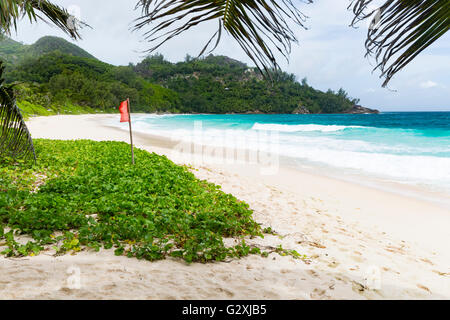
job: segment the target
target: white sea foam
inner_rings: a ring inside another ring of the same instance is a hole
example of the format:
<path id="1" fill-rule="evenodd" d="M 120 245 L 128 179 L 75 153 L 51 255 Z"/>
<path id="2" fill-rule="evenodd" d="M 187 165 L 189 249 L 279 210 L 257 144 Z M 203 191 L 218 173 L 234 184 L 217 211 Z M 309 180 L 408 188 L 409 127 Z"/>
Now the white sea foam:
<path id="1" fill-rule="evenodd" d="M 269 131 L 290 132 L 310 132 L 314 131 L 327 132 L 334 132 L 343 130 L 351 128 L 365 128 L 360 126 L 351 126 L 329 125 L 306 124 L 296 125 L 274 124 L 267 124 L 255 123 L 252 128 L 254 130 L 265 130 Z"/>
<path id="2" fill-rule="evenodd" d="M 400 180 L 415 182 L 432 183 L 436 183 L 450 187 L 450 158 L 414 155 L 400 155 L 381 153 L 375 153 L 329 149 L 319 145 L 315 147 L 310 145 L 306 146 L 281 145 L 279 154 L 291 157 L 328 165 L 340 168 L 353 169 L 383 177 L 387 177 L 396 178 Z"/>
<path id="3" fill-rule="evenodd" d="M 424 152 L 431 152 L 436 148 L 426 145 L 407 145 L 393 141 L 389 143 L 383 142 L 359 140 L 356 136 L 352 139 L 341 140 L 328 136 L 320 135 L 320 132 L 334 132 L 351 128 L 370 128 L 368 127 L 308 124 L 304 125 L 265 124 L 255 123 L 251 130 L 239 129 L 225 129 L 208 127 L 195 131 L 193 126 L 184 124 L 180 129 L 174 129 L 173 124 L 154 122 L 148 122 L 144 118 L 135 118 L 134 130 L 184 141 L 194 141 L 200 144 L 228 148 L 242 147 L 247 149 L 268 152 L 275 152 L 282 156 L 298 159 L 305 163 L 314 163 L 344 169 L 348 169 L 384 178 L 411 183 L 421 183 L 444 186 L 450 190 L 450 158 L 420 154 Z M 272 140 L 262 143 L 259 138 L 264 131 L 270 135 L 271 132 L 279 134 L 276 141 Z M 301 132 L 309 132 L 316 131 L 317 135 L 302 135 Z M 299 134 L 289 134 L 297 131 Z M 245 139 L 245 145 L 241 144 Z"/>

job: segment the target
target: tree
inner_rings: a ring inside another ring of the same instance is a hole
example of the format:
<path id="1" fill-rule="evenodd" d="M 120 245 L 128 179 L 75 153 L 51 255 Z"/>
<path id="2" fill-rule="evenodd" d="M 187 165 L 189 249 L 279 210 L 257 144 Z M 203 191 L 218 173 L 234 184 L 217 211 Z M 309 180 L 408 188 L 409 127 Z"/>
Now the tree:
<path id="1" fill-rule="evenodd" d="M 140 0 L 136 6 L 142 8 L 142 15 L 137 21 L 135 29 L 141 29 L 152 23 L 157 22 L 146 34 L 148 41 L 157 43 L 149 51 L 154 51 L 167 41 L 204 22 L 213 21 L 218 22 L 218 28 L 200 52 L 199 57 L 208 51 L 212 52 L 220 42 L 223 30 L 228 32 L 239 44 L 260 70 L 264 70 L 268 74 L 271 69 L 278 69 L 278 64 L 273 51 L 269 43 L 273 45 L 277 51 L 287 58 L 291 50 L 291 42 L 298 42 L 294 32 L 288 24 L 289 20 L 302 27 L 306 17 L 297 9 L 292 0 L 227 0 L 223 1 L 207 0 L 186 0 L 182 1 L 162 0 Z M 181 20 L 186 20 L 186 22 L 179 24 Z"/>
<path id="2" fill-rule="evenodd" d="M 309 86 L 308 85 L 307 81 L 307 77 L 304 77 L 301 81 L 301 85 L 305 87 Z"/>
<path id="3" fill-rule="evenodd" d="M 346 99 L 348 98 L 348 93 L 342 88 L 340 88 L 337 93 L 338 96 L 343 98 Z"/>
<path id="4" fill-rule="evenodd" d="M 142 16 L 137 20 L 136 29 L 140 29 L 153 24 L 146 36 L 149 41 L 157 43 L 148 51 L 154 51 L 167 41 L 204 22 L 213 21 L 218 22 L 218 28 L 200 52 L 199 57 L 207 50 L 213 51 L 217 46 L 224 30 L 233 37 L 258 68 L 268 74 L 279 67 L 273 51 L 277 51 L 287 58 L 290 52 L 292 43 L 298 42 L 288 22 L 293 22 L 302 28 L 306 17 L 302 14 L 292 0 L 226 0 L 222 1 L 208 0 L 140 0 L 136 6 L 142 8 Z M 370 19 L 371 23 L 366 40 L 367 55 L 374 55 L 377 61 L 376 68 L 381 69 L 381 77 L 386 78 L 382 86 L 386 86 L 393 76 L 417 57 L 417 55 L 448 31 L 450 23 L 450 0 L 384 0 L 383 4 L 375 10 L 367 10 L 375 2 L 371 0 L 351 0 L 349 7 L 355 15 L 352 25 L 356 26 L 358 22 Z M 304 0 L 310 4 L 313 0 Z"/>
<path id="5" fill-rule="evenodd" d="M 16 104 L 13 86 L 4 84 L 3 73 L 4 69 L 3 62 L 0 60 L 0 144 L 0 158 L 16 158 L 21 157 L 26 158 L 31 156 L 36 160 L 33 143 L 29 132 L 25 124 L 24 120 L 20 111 Z"/>
<path id="6" fill-rule="evenodd" d="M 387 85 L 394 75 L 415 59 L 418 55 L 448 31 L 450 27 L 450 0 L 385 0 L 381 6 L 374 10 L 368 10 L 374 0 L 352 0 L 351 4 L 355 17 L 351 25 L 356 25 L 359 21 L 371 19 L 371 24 L 368 30 L 365 46 L 367 50 L 366 56 L 374 56 L 377 62 L 375 69 L 381 69 L 380 78 L 384 76 L 383 88 Z"/>
<path id="7" fill-rule="evenodd" d="M 80 37 L 77 26 L 80 23 L 64 9 L 46 0 L 2 0 L 0 3 L 0 29 L 1 33 L 9 35 L 13 31 L 17 30 L 17 21 L 27 16 L 31 22 L 37 22 L 37 20 L 48 20 L 75 39 Z"/>
<path id="8" fill-rule="evenodd" d="M 32 154 L 35 160 L 34 146 L 29 132 L 19 109 L 16 104 L 16 98 L 14 93 L 13 86 L 5 86 L 3 76 L 4 69 L 3 64 L 0 60 L 0 156 L 5 157 L 26 157 Z M 39 19 L 44 20 L 48 20 L 70 35 L 73 38 L 79 38 L 77 27 L 77 21 L 64 9 L 45 0 L 2 0 L 0 3 L 0 33 L 3 37 L 4 34 L 9 35 L 12 31 L 17 29 L 17 21 L 26 16 L 31 22 L 35 22 Z"/>

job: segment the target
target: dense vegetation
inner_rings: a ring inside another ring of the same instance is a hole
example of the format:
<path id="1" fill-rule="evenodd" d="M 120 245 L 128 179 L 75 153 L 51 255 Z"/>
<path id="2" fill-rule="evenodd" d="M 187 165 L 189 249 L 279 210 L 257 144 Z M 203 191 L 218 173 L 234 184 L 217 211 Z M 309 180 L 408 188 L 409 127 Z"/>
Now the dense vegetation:
<path id="1" fill-rule="evenodd" d="M 197 179 L 187 168 L 178 166 L 165 157 L 136 149 L 136 166 L 131 165 L 129 145 L 117 142 L 34 140 L 39 164 L 30 168 L 23 165 L 2 163 L 0 167 L 0 253 L 9 256 L 35 255 L 44 250 L 54 250 L 56 254 L 90 248 L 97 250 L 101 248 L 115 248 L 115 254 L 152 260 L 162 259 L 167 256 L 180 257 L 188 262 L 197 261 L 203 262 L 241 256 L 251 253 L 267 255 L 258 248 L 246 245 L 242 240 L 238 246 L 226 247 L 223 242 L 224 237 L 262 236 L 262 229 L 252 218 L 252 213 L 247 204 L 228 194 L 223 193 L 218 186 Z M 296 252 L 276 248 L 279 253 L 300 257 Z M 27 242 L 20 241 L 19 233 L 33 238 Z"/>
<path id="2" fill-rule="evenodd" d="M 77 46 L 61 38 L 49 36 L 42 37 L 32 45 L 24 45 L 0 34 L 0 38 L 1 42 L 0 47 L 0 57 L 8 63 L 16 65 L 28 58 L 35 58 L 45 54 L 57 51 L 69 55 L 94 59 L 96 58 L 84 50 Z"/>
<path id="3" fill-rule="evenodd" d="M 4 62 L 8 65 L 15 64 L 19 62 L 24 57 L 26 49 L 26 46 L 19 43 L 0 34 L 1 45 L 0 46 L 0 56 Z"/>
<path id="4" fill-rule="evenodd" d="M 309 113 L 339 113 L 348 111 L 358 100 L 349 98 L 344 90 L 323 92 L 310 87 L 305 79 L 298 83 L 294 75 L 281 72 L 273 75 L 273 81 L 264 79 L 254 68 L 250 68 L 244 63 L 222 56 L 209 56 L 199 59 L 193 59 L 187 55 L 185 61 L 177 63 L 168 62 L 160 55 L 149 56 L 137 65 L 115 66 L 99 61 L 83 50 L 64 40 L 53 37 L 44 37 L 31 46 L 25 46 L 9 39 L 0 42 L 0 54 L 8 63 L 6 80 L 10 82 L 18 81 L 22 83 L 18 86 L 19 106 L 32 114 L 78 113 L 84 109 L 88 112 L 106 112 L 117 108 L 120 101 L 129 97 L 134 111 L 148 112 L 199 113 Z"/>
<path id="5" fill-rule="evenodd" d="M 256 69 L 247 67 L 244 63 L 222 56 L 208 56 L 202 59 L 193 59 L 187 56 L 184 62 L 174 64 L 164 60 L 163 56 L 155 55 L 145 59 L 134 67 L 135 71 L 147 79 L 165 86 L 178 93 L 181 103 L 181 112 L 218 113 L 244 113 L 248 112 L 281 113 L 307 112 L 314 113 L 336 113 L 345 112 L 360 101 L 356 99 L 350 99 L 345 91 L 341 89 L 336 93 L 330 90 L 325 93 L 315 89 L 307 84 L 307 80 L 303 79 L 301 83 L 297 82 L 294 75 L 281 72 L 273 75 L 273 81 L 263 79 Z"/>
<path id="6" fill-rule="evenodd" d="M 8 82 L 19 82 L 17 89 L 19 98 L 18 105 L 29 115 L 35 114 L 44 115 L 49 114 L 68 113 L 105 112 L 115 110 L 121 101 L 129 97 L 133 103 L 132 107 L 134 111 L 154 112 L 160 110 L 176 112 L 176 106 L 178 102 L 176 93 L 147 81 L 135 73 L 131 67 L 125 66 L 118 67 L 104 63 L 96 59 L 91 55 L 75 45 L 57 37 L 44 37 L 31 46 L 24 45 L 7 38 L 0 42 L 0 50 L 1 58 L 7 61 L 7 67 L 5 77 Z"/>
<path id="7" fill-rule="evenodd" d="M 121 101 L 129 97 L 132 102 L 134 111 L 142 111 L 153 112 L 159 109 L 172 110 L 177 102 L 177 94 L 158 85 L 153 84 L 134 73 L 130 67 L 116 67 L 93 59 L 69 55 L 56 51 L 33 58 L 26 59 L 21 63 L 13 68 L 9 68 L 5 76 L 8 82 L 18 81 L 23 84 L 18 86 L 19 105 L 27 102 L 39 107 L 48 106 L 52 109 L 62 109 L 67 105 L 77 105 L 105 112 L 117 107 Z"/>

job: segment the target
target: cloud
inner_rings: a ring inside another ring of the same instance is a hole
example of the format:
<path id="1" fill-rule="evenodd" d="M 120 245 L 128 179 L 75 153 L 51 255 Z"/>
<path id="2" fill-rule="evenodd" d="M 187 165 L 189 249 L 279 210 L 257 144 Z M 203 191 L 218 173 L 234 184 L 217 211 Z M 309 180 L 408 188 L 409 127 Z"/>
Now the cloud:
<path id="1" fill-rule="evenodd" d="M 432 87 L 437 87 L 438 85 L 437 83 L 430 80 L 420 83 L 420 86 L 425 89 L 434 88 Z"/>

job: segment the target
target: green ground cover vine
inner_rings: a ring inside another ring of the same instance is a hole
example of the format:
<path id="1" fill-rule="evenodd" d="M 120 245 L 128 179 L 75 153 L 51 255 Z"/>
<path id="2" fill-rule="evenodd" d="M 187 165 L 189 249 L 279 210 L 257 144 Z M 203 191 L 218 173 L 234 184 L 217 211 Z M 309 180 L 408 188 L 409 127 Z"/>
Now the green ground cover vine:
<path id="1" fill-rule="evenodd" d="M 27 167 L 23 164 L 2 163 L 0 167 L 0 250 L 3 255 L 10 256 L 38 255 L 42 250 L 53 248 L 57 254 L 79 251 L 86 248 L 97 250 L 101 248 L 114 249 L 116 254 L 154 261 L 170 256 L 181 258 L 188 262 L 222 261 L 228 258 L 257 254 L 268 255 L 259 248 L 245 244 L 244 236 L 263 237 L 263 230 L 252 218 L 252 212 L 247 204 L 221 191 L 219 186 L 197 179 L 187 168 L 176 165 L 166 157 L 136 149 L 137 166 L 131 166 L 129 144 L 117 142 L 95 142 L 86 140 L 62 141 L 36 139 L 35 146 L 39 161 L 37 165 Z M 225 246 L 223 238 L 239 238 L 240 245 L 229 247 Z M 280 248 L 276 252 L 298 257 L 298 253 Z"/>

